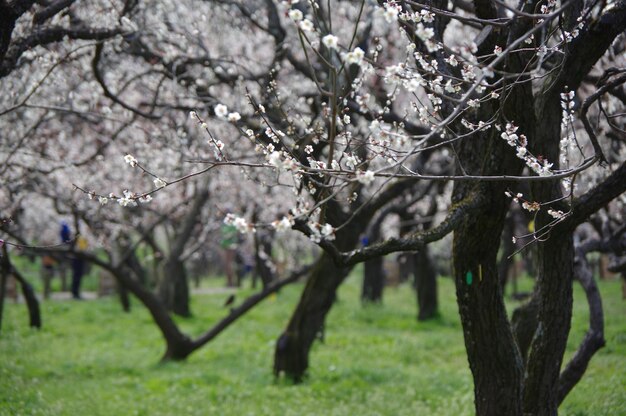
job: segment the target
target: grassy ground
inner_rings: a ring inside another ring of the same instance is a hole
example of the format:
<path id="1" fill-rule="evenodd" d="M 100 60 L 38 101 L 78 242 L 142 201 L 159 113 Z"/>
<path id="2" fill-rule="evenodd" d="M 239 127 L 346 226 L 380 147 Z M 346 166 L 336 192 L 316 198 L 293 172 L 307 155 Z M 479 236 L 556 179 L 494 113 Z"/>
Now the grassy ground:
<path id="1" fill-rule="evenodd" d="M 472 379 L 467 365 L 451 280 L 441 279 L 441 317 L 434 322 L 416 323 L 414 297 L 408 287 L 391 288 L 386 292 L 384 306 L 361 307 L 358 300 L 359 278 L 354 275 L 341 289 L 338 303 L 329 316 L 325 343 L 315 345 L 311 358 L 310 378 L 298 387 L 272 378 L 271 369 L 274 342 L 290 315 L 302 286 L 296 285 L 269 299 L 184 363 L 156 364 L 164 348 L 160 336 L 146 312 L 136 302 L 132 313 L 124 314 L 114 299 L 83 302 L 50 301 L 43 304 L 44 328 L 40 331 L 28 330 L 25 306 L 7 303 L 0 341 L 0 415 L 328 415 L 473 415 Z M 607 347 L 595 356 L 586 375 L 561 407 L 561 415 L 626 415 L 626 302 L 621 300 L 619 281 L 601 282 L 606 316 Z M 194 318 L 181 322 L 185 330 L 197 335 L 226 312 L 221 307 L 227 294 L 194 296 L 193 302 Z M 587 311 L 582 292 L 577 287 L 573 328 L 568 349 L 568 358 L 582 338 L 586 327 Z"/>

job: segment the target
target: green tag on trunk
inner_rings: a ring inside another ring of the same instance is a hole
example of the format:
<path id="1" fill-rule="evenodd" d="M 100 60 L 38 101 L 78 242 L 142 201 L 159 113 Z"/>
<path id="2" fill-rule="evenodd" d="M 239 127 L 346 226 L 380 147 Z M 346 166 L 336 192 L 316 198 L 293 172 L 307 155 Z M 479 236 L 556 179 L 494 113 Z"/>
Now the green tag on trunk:
<path id="1" fill-rule="evenodd" d="M 471 271 L 468 271 L 466 274 L 466 281 L 468 285 L 471 285 L 473 281 L 473 276 Z"/>

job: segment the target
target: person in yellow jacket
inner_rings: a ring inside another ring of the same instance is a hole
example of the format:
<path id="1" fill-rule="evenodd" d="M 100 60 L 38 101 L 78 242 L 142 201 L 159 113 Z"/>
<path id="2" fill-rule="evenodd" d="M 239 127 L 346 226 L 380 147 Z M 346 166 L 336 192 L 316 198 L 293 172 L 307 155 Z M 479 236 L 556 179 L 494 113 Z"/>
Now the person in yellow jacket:
<path id="1" fill-rule="evenodd" d="M 85 260 L 78 256 L 75 256 L 72 260 L 72 283 L 71 287 L 72 295 L 74 299 L 81 299 L 80 292 L 80 288 L 82 277 L 85 271 Z M 88 247 L 87 240 L 83 236 L 79 235 L 76 242 L 76 249 L 79 251 L 86 251 Z"/>
<path id="2" fill-rule="evenodd" d="M 57 262 L 51 255 L 43 255 L 41 262 L 42 267 L 41 270 L 41 274 L 43 281 L 44 287 L 43 296 L 44 294 L 44 299 L 48 299 L 50 297 L 51 289 L 51 281 L 54 275 L 55 270 L 54 269 Z"/>

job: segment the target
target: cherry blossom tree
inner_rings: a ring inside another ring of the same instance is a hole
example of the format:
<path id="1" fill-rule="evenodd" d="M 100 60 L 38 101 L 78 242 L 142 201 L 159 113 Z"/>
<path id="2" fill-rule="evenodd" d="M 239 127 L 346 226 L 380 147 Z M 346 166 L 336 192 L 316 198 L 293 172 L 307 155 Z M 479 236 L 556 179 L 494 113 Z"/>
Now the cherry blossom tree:
<path id="1" fill-rule="evenodd" d="M 453 233 L 452 265 L 469 364 L 474 378 L 476 411 L 481 415 L 555 415 L 559 404 L 584 372 L 592 354 L 578 354 L 560 374 L 571 317 L 572 289 L 575 273 L 588 288 L 590 279 L 576 270 L 575 229 L 603 207 L 616 205 L 626 186 L 623 109 L 625 2 L 476 0 L 472 3 L 432 1 L 327 2 L 259 1 L 115 2 L 100 6 L 109 16 L 100 21 L 91 5 L 61 1 L 43 5 L 26 2 L 0 3 L 9 16 L 0 40 L 2 88 L 10 92 L 3 97 L 0 122 L 12 126 L 1 146 L 7 212 L 28 211 L 35 222 L 37 198 L 62 199 L 86 218 L 107 218 L 105 228 L 126 216 L 112 231 L 94 230 L 94 238 L 106 237 L 111 245 L 125 228 L 142 231 L 157 218 L 169 217 L 184 200 L 193 201 L 185 219 L 178 221 L 166 275 L 183 277 L 162 282 L 161 300 L 186 284 L 180 258 L 195 229 L 202 235 L 202 210 L 215 211 L 244 235 L 267 229 L 283 239 L 293 229 L 324 250 L 312 268 L 295 311 L 276 343 L 274 371 L 299 381 L 307 372 L 310 347 L 323 327 L 337 290 L 355 264 L 397 251 L 424 251 L 427 245 Z M 533 216 L 535 229 L 527 235 L 513 237 L 528 250 L 535 250 L 537 281 L 526 322 L 516 322 L 531 333 L 525 346 L 512 328 L 505 309 L 497 259 L 507 212 L 513 202 Z M 384 211 L 415 197 L 431 183 L 454 182 L 445 216 L 410 233 L 360 247 L 360 238 Z M 160 308 L 161 302 L 135 280 L 118 273 L 129 289 L 147 305 L 167 338 L 182 340 L 168 345 L 169 357 L 183 358 L 212 337 L 189 342 Z M 118 272 L 118 268 L 95 258 L 91 260 Z"/>

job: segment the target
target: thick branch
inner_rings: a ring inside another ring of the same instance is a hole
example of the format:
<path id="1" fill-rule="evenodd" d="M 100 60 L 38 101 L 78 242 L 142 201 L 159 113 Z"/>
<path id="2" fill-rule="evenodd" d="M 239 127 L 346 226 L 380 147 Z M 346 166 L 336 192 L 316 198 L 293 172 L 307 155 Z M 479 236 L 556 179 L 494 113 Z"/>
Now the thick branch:
<path id="1" fill-rule="evenodd" d="M 5 294 L 5 287 L 8 277 L 12 275 L 20 285 L 25 299 L 29 314 L 30 322 L 30 327 L 41 328 L 41 317 L 39 303 L 32 287 L 13 265 L 10 260 L 6 244 L 2 244 L 2 255 L 0 259 L 0 325 L 2 321 L 2 313 Z"/>
<path id="2" fill-rule="evenodd" d="M 613 88 L 626 82 L 626 74 L 622 74 L 622 75 L 608 82 L 591 95 L 585 99 L 581 107 L 580 116 L 586 131 L 592 143 L 594 150 L 600 161 L 606 163 L 607 161 L 602 151 L 602 149 L 597 139 L 597 137 L 587 117 L 587 112 L 592 104 L 608 91 L 612 90 Z"/>
<path id="3" fill-rule="evenodd" d="M 465 199 L 454 206 L 444 221 L 434 228 L 411 234 L 403 238 L 393 238 L 379 243 L 346 253 L 340 252 L 335 245 L 328 241 L 323 240 L 319 245 L 329 254 L 337 266 L 350 266 L 378 256 L 400 251 L 418 251 L 428 244 L 441 239 L 454 230 L 469 216 L 476 212 L 483 204 L 484 200 L 479 193 L 473 193 Z"/>
<path id="4" fill-rule="evenodd" d="M 47 20 L 53 17 L 59 13 L 73 4 L 77 0 L 57 0 L 51 4 L 47 7 L 41 10 L 34 14 L 33 19 L 33 23 L 37 25 L 44 23 Z"/>
<path id="5" fill-rule="evenodd" d="M 29 314 L 29 323 L 30 327 L 41 328 L 42 324 L 41 314 L 39 304 L 34 290 L 32 286 L 16 268 L 11 263 L 11 273 L 16 280 L 20 283 L 23 297 L 24 296 Z"/>
<path id="6" fill-rule="evenodd" d="M 568 52 L 562 65 L 563 69 L 555 82 L 551 79 L 546 80 L 555 95 L 559 93 L 566 87 L 575 90 L 593 66 L 608 49 L 616 37 L 626 30 L 626 0 L 614 2 L 612 7 L 597 20 L 589 20 L 589 24 L 584 27 L 579 35 L 569 45 Z"/>
<path id="7" fill-rule="evenodd" d="M 271 284 L 267 286 L 261 291 L 248 297 L 242 304 L 235 308 L 231 309 L 230 314 L 216 324 L 208 331 L 193 341 L 192 346 L 196 349 L 201 347 L 213 339 L 226 328 L 246 313 L 260 302 L 283 287 L 298 280 L 302 276 L 312 269 L 311 264 L 293 272 L 289 277 L 275 281 Z"/>
<path id="8" fill-rule="evenodd" d="M 176 237 L 172 245 L 170 253 L 170 257 L 177 260 L 179 259 L 183 252 L 186 244 L 189 239 L 192 232 L 198 221 L 198 217 L 209 198 L 208 182 L 206 181 L 199 184 L 200 188 L 197 192 L 191 206 L 190 210 L 185 217 L 177 232 Z"/>
<path id="9" fill-rule="evenodd" d="M 123 32 L 120 28 L 106 29 L 83 27 L 66 28 L 59 26 L 55 26 L 35 32 L 25 37 L 18 39 L 14 42 L 13 46 L 9 48 L 4 58 L 0 63 L 0 78 L 4 77 L 16 68 L 18 59 L 27 50 L 39 45 L 45 45 L 50 43 L 62 41 L 66 37 L 70 39 L 95 40 L 103 40 L 111 38 Z M 0 58 L 2 56 L 0 48 Z M 1 36 L 5 36 L 3 32 Z"/>
<path id="10" fill-rule="evenodd" d="M 100 72 L 99 65 L 102 54 L 103 47 L 103 43 L 98 43 L 95 48 L 95 52 L 94 57 L 92 61 L 92 68 L 95 78 L 102 88 L 105 96 L 121 106 L 126 109 L 143 117 L 151 119 L 158 119 L 159 116 L 152 114 L 144 112 L 138 109 L 127 104 L 114 94 L 111 91 L 106 84 L 104 78 Z"/>
<path id="11" fill-rule="evenodd" d="M 613 172 L 610 176 L 576 200 L 572 207 L 572 214 L 567 220 L 566 226 L 573 230 L 576 227 L 584 222 L 591 215 L 606 205 L 619 195 L 626 191 L 626 162 L 623 162 L 618 169 Z"/>

